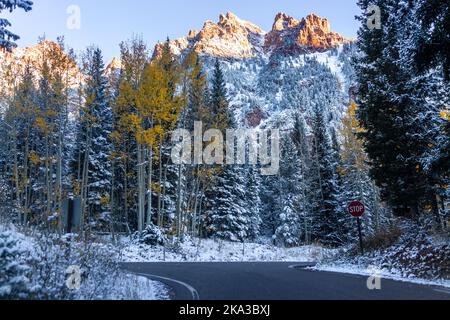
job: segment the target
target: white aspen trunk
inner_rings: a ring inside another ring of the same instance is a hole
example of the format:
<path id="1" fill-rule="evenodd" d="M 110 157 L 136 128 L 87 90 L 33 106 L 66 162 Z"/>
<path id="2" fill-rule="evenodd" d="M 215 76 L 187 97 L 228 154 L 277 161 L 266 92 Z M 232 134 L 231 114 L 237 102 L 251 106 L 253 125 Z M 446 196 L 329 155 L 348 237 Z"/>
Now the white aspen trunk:
<path id="1" fill-rule="evenodd" d="M 167 177 L 167 169 L 168 171 L 167 163 L 164 169 L 163 187 L 163 195 L 162 197 L 163 199 L 161 211 L 161 224 L 162 228 L 164 226 L 165 210 L 166 210 L 165 203 L 164 199 L 166 198 L 166 193 L 167 187 L 166 189 Z"/>
<path id="2" fill-rule="evenodd" d="M 24 191 L 24 205 L 23 203 L 24 210 L 23 215 L 24 213 L 23 219 L 23 223 L 25 226 L 28 222 L 29 202 L 29 182 L 31 178 L 29 175 L 29 165 L 28 167 L 29 159 L 29 128 L 28 126 L 25 144 L 24 166 L 24 175 L 23 179 Z"/>
<path id="3" fill-rule="evenodd" d="M 49 178 L 50 173 L 49 154 L 49 139 L 50 138 L 46 137 L 46 158 L 45 163 L 46 171 L 45 169 L 46 187 L 46 193 L 47 191 L 46 198 L 47 203 L 46 216 L 46 222 L 48 225 L 48 219 L 50 215 L 51 209 L 51 197 L 50 192 L 51 194 L 50 180 L 50 176 Z"/>
<path id="4" fill-rule="evenodd" d="M 84 153 L 84 159 L 82 169 L 82 180 L 80 193 L 81 199 L 81 209 L 82 213 L 81 216 L 80 231 L 82 235 L 84 232 L 84 224 L 86 219 L 87 207 L 88 188 L 89 172 L 89 159 L 91 144 L 91 130 L 90 127 L 87 131 L 86 142 Z"/>
<path id="5" fill-rule="evenodd" d="M 176 217 L 180 216 L 182 210 L 181 205 L 182 207 L 182 185 L 181 187 L 182 181 L 182 165 L 179 165 L 178 168 L 177 190 L 177 200 L 176 213 Z"/>
<path id="6" fill-rule="evenodd" d="M 158 226 L 160 227 L 162 226 L 161 215 L 161 211 L 162 203 L 161 205 L 162 199 L 162 189 L 161 191 L 162 185 L 161 187 L 162 179 L 162 145 L 161 143 L 159 150 L 159 181 L 160 185 L 158 191 L 158 205 L 157 218 Z"/>
<path id="7" fill-rule="evenodd" d="M 151 146 L 148 151 L 148 184 L 147 189 L 148 187 L 147 194 L 147 199 L 148 197 L 147 204 L 148 205 L 147 212 L 147 225 L 150 225 L 152 217 L 152 189 L 153 179 L 152 181 L 153 173 L 153 150 Z"/>
<path id="8" fill-rule="evenodd" d="M 13 149 L 14 159 L 13 168 L 14 176 L 15 188 L 16 200 L 18 212 L 18 220 L 20 224 L 22 221 L 21 211 L 20 188 L 19 176 L 18 167 L 17 140 L 17 136 L 15 131 L 13 131 Z"/>
<path id="9" fill-rule="evenodd" d="M 143 189 L 144 183 L 143 170 L 144 166 L 143 159 L 143 153 L 141 144 L 138 142 L 137 156 L 138 166 L 137 170 L 138 172 L 138 231 L 141 232 L 143 231 L 144 221 L 144 205 L 145 205 L 143 200 L 144 198 L 144 187 Z"/>
<path id="10" fill-rule="evenodd" d="M 61 133 L 59 134 L 58 143 L 57 165 L 57 199 L 58 219 L 58 228 L 60 233 L 62 233 L 62 140 Z"/>

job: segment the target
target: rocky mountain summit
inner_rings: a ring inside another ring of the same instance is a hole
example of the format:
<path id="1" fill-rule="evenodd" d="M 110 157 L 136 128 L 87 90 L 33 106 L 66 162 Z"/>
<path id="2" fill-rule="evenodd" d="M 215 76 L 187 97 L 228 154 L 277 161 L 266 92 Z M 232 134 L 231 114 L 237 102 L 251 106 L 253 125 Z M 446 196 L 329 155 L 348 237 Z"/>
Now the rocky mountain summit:
<path id="1" fill-rule="evenodd" d="M 203 28 L 199 31 L 191 30 L 187 36 L 171 41 L 171 47 L 174 53 L 178 54 L 189 48 L 194 50 L 198 53 L 223 58 L 250 58 L 261 52 L 263 45 L 266 32 L 254 24 L 240 19 L 229 11 L 226 15 L 220 14 L 218 24 L 210 20 L 205 22 Z M 155 55 L 158 56 L 162 48 L 162 44 L 158 44 L 155 49 Z"/>
<path id="2" fill-rule="evenodd" d="M 223 58 L 243 59 L 250 58 L 263 54 L 285 54 L 283 55 L 322 52 L 337 47 L 350 41 L 339 34 L 331 31 L 329 21 L 314 14 L 310 14 L 305 18 L 298 20 L 284 13 L 277 13 L 272 30 L 268 33 L 252 23 L 241 19 L 232 13 L 220 14 L 218 24 L 208 20 L 200 31 L 190 31 L 187 36 L 171 41 L 170 46 L 175 54 L 179 54 L 189 48 L 200 54 Z M 159 56 L 162 49 L 162 43 L 155 46 L 155 56 Z"/>
<path id="3" fill-rule="evenodd" d="M 43 60 L 44 56 L 48 57 L 47 61 L 50 62 L 48 66 L 50 71 L 60 70 L 64 80 L 68 82 L 71 87 L 77 87 L 79 83 L 84 81 L 84 77 L 80 69 L 71 55 L 67 52 L 56 42 L 48 40 L 42 40 L 36 45 L 28 47 L 15 49 L 11 52 L 4 51 L 0 52 L 0 88 L 7 92 L 12 89 L 7 85 L 8 79 L 12 79 L 17 82 L 27 65 L 33 70 L 37 81 L 39 74 L 43 67 Z"/>
<path id="4" fill-rule="evenodd" d="M 323 52 L 341 45 L 349 41 L 339 34 L 331 31 L 330 25 L 329 21 L 314 14 L 310 14 L 305 18 L 298 20 L 284 13 L 280 13 L 276 16 L 272 31 L 266 35 L 264 47 L 266 51 L 286 54 Z"/>

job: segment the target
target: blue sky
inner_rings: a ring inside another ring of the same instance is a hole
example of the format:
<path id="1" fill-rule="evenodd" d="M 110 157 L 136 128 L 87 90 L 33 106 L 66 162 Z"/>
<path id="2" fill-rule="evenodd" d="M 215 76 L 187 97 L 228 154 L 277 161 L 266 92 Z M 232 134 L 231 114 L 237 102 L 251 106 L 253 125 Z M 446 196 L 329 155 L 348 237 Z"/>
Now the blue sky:
<path id="1" fill-rule="evenodd" d="M 106 62 L 119 54 L 118 44 L 135 34 L 142 35 L 151 49 L 157 41 L 163 41 L 166 37 L 175 38 L 185 35 L 191 29 L 200 29 L 204 21 L 209 19 L 216 22 L 220 13 L 231 11 L 244 20 L 252 21 L 267 31 L 271 29 L 276 12 L 285 12 L 297 18 L 301 18 L 312 12 L 330 19 L 332 29 L 348 37 L 355 37 L 358 28 L 358 24 L 353 17 L 360 13 L 355 0 L 220 0 L 71 0 L 34 0 L 34 10 L 25 14 L 22 10 L 17 10 L 11 15 L 7 13 L 2 15 L 6 16 L 13 24 L 13 31 L 21 36 L 19 46 L 28 46 L 36 43 L 38 37 L 45 34 L 48 39 L 55 39 L 59 35 L 64 35 L 68 45 L 78 51 L 83 49 L 91 44 L 97 44 L 104 52 Z M 69 16 L 66 11 L 70 5 L 78 5 L 81 11 L 81 30 L 68 30 L 67 25 L 67 20 Z"/>

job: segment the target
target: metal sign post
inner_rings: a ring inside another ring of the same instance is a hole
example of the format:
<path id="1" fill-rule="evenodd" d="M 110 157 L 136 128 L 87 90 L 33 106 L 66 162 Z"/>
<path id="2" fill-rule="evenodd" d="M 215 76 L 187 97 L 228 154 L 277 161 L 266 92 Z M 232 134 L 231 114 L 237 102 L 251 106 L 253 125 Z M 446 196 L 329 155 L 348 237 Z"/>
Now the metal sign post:
<path id="1" fill-rule="evenodd" d="M 349 214 L 350 214 L 357 219 L 357 222 L 359 239 L 361 254 L 364 255 L 364 249 L 362 231 L 361 217 L 364 215 L 365 211 L 365 205 L 362 203 L 358 201 L 353 201 L 355 202 L 351 202 L 348 206 L 348 210 Z"/>

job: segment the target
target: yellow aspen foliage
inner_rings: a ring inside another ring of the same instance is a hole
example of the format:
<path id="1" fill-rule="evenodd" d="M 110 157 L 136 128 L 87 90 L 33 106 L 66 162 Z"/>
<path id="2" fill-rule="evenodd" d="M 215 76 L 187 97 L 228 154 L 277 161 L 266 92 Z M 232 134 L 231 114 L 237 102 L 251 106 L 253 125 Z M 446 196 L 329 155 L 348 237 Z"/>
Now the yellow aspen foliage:
<path id="1" fill-rule="evenodd" d="M 440 114 L 441 118 L 445 120 L 450 121 L 450 111 L 448 110 L 444 110 L 440 112 Z"/>
<path id="2" fill-rule="evenodd" d="M 357 134 L 363 132 L 363 129 L 359 126 L 359 122 L 356 116 L 358 107 L 356 103 L 352 102 L 350 105 L 346 114 L 342 120 L 342 126 L 340 130 L 340 133 L 343 138 L 343 143 L 342 152 L 341 156 L 344 163 L 349 162 L 354 162 L 354 164 L 358 169 L 363 170 L 367 168 L 367 156 L 364 150 L 364 142 L 362 139 L 358 138 Z"/>
<path id="3" fill-rule="evenodd" d="M 110 196 L 107 194 L 106 194 L 102 196 L 100 200 L 100 205 L 103 207 L 108 207 L 110 203 Z"/>
<path id="4" fill-rule="evenodd" d="M 31 151 L 29 157 L 30 162 L 34 165 L 36 166 L 40 164 L 41 160 L 40 162 L 40 157 L 38 155 L 35 151 Z"/>
<path id="5" fill-rule="evenodd" d="M 50 127 L 44 118 L 40 117 L 36 118 L 34 126 L 39 130 L 45 135 L 49 134 L 50 130 Z"/>

